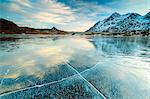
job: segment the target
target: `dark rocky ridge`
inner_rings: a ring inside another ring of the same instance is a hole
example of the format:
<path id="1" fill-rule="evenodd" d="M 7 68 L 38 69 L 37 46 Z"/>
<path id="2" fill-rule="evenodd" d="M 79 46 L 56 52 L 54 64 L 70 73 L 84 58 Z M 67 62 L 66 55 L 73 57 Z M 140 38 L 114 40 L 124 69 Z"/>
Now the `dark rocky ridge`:
<path id="1" fill-rule="evenodd" d="M 54 27 L 50 29 L 39 29 L 27 27 L 19 27 L 18 25 L 11 21 L 4 19 L 1 18 L 0 21 L 0 33 L 5 34 L 23 34 L 21 33 L 26 34 L 67 34 L 68 32 L 62 30 L 58 30 L 58 29 Z"/>
<path id="2" fill-rule="evenodd" d="M 0 32 L 4 32 L 4 30 L 7 34 L 7 32 L 14 33 L 18 31 L 19 30 L 19 26 L 12 22 L 4 19 L 0 19 Z"/>

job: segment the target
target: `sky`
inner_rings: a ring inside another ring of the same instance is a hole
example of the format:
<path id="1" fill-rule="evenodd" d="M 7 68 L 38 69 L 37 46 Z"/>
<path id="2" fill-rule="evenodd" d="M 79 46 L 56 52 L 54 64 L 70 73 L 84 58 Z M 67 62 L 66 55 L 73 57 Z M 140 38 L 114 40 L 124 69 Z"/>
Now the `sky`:
<path id="1" fill-rule="evenodd" d="M 68 31 L 77 31 L 81 32 L 87 30 L 97 22 L 106 18 L 112 14 L 112 13 L 117 12 L 121 14 L 132 13 L 132 12 L 137 13 L 144 15 L 150 11 L 150 0 L 0 0 L 0 18 L 4 18 L 10 20 L 14 22 L 20 26 L 26 26 L 36 28 L 49 28 L 56 27 L 56 28 Z"/>

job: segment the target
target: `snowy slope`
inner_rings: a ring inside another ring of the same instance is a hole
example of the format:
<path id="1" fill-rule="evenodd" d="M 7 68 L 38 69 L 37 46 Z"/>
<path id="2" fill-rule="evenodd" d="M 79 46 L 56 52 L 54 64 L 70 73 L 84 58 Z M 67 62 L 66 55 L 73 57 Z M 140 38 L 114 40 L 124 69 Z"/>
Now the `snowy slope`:
<path id="1" fill-rule="evenodd" d="M 88 30 L 86 31 L 89 32 L 124 32 L 139 31 L 146 31 L 150 32 L 150 12 L 145 15 L 146 16 L 141 16 L 140 14 L 134 13 L 128 13 L 123 15 L 119 15 L 121 14 L 114 12 L 116 13 L 114 13 L 109 17 L 103 20 L 98 22 L 92 27 Z"/>

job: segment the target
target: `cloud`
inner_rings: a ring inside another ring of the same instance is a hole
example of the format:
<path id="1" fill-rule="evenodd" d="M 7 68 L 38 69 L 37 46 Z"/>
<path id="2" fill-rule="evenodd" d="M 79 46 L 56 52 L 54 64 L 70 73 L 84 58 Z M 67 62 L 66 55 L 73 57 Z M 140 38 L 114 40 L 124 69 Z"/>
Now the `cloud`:
<path id="1" fill-rule="evenodd" d="M 76 19 L 74 18 L 76 17 L 73 10 L 71 10 L 71 8 L 67 6 L 62 3 L 60 3 L 55 0 L 44 0 L 42 1 L 37 1 L 37 3 L 33 4 L 31 4 L 35 7 L 34 8 L 28 10 L 33 10 L 33 13 L 30 13 L 30 12 L 26 14 L 26 17 L 30 18 L 34 20 L 38 21 L 42 23 L 57 24 L 65 24 L 70 22 Z M 38 8 L 36 7 L 35 6 L 38 6 Z"/>
<path id="2" fill-rule="evenodd" d="M 8 2 L 2 2 L 0 5 L 3 10 L 8 10 L 13 12 L 16 13 L 22 14 L 26 12 L 25 9 L 26 8 L 32 8 L 31 2 L 28 0 L 8 0 Z"/>
<path id="3" fill-rule="evenodd" d="M 35 13 L 30 15 L 32 16 L 28 16 L 34 19 L 39 20 L 39 22 L 51 23 L 58 24 L 65 24 L 73 20 L 74 20 L 74 16 L 68 16 L 54 13 L 44 12 L 39 12 Z"/>
<path id="4" fill-rule="evenodd" d="M 69 15 L 73 14 L 73 12 L 70 7 L 65 5 L 65 4 L 57 2 L 56 0 L 44 0 L 40 2 L 39 2 L 42 7 L 43 8 L 45 9 L 46 7 L 50 12 L 54 13 L 61 14 Z M 41 5 L 41 4 L 42 4 L 43 5 Z"/>
<path id="5" fill-rule="evenodd" d="M 23 6 L 27 7 L 32 8 L 32 6 L 29 0 L 13 0 L 13 2 L 16 2 L 14 3 L 21 5 L 19 6 Z"/>
<path id="6" fill-rule="evenodd" d="M 9 10 L 16 12 L 23 12 L 23 11 L 20 6 L 15 3 L 11 3 L 9 6 Z"/>
<path id="7" fill-rule="evenodd" d="M 63 23 L 62 18 L 60 18 L 58 14 L 53 14 L 46 12 L 39 12 L 32 14 L 31 17 L 32 18 L 39 20 L 41 22 L 51 23 L 55 23 L 58 24 L 56 23 L 61 24 Z"/>

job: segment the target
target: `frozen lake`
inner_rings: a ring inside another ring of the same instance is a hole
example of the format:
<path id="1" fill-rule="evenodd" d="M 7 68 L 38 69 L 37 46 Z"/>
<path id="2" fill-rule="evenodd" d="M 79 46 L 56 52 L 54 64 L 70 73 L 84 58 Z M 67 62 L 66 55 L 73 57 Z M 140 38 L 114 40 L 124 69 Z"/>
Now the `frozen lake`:
<path id="1" fill-rule="evenodd" d="M 43 35 L 29 35 L 1 35 L 0 48 L 0 99 L 34 99 L 32 98 L 41 99 L 105 99 L 150 99 L 150 37 L 98 37 L 94 37 L 66 36 L 52 36 L 54 37 Z"/>

